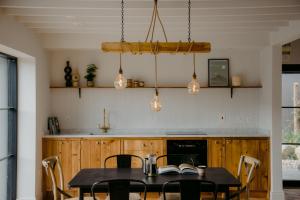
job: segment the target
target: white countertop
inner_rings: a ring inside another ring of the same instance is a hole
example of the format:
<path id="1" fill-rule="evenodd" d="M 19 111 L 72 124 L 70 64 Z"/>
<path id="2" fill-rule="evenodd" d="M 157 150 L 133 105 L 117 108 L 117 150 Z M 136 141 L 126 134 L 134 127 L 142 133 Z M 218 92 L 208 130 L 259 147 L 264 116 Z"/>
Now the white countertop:
<path id="1" fill-rule="evenodd" d="M 269 137 L 269 131 L 255 128 L 237 129 L 223 129 L 218 129 L 131 129 L 133 130 L 125 129 L 112 129 L 105 133 L 100 130 L 91 130 L 93 129 L 85 130 L 62 130 L 59 135 L 44 135 L 44 138 L 59 138 L 57 137 L 66 138 L 125 138 L 149 138 L 162 137 L 166 138 L 179 137 L 189 137 L 193 138 L 198 137 L 242 137 Z"/>

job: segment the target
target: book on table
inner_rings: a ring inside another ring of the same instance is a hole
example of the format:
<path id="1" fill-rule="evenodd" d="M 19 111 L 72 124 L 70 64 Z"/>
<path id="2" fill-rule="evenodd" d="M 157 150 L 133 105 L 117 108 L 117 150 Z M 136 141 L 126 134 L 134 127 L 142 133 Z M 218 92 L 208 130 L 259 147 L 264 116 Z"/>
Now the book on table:
<path id="1" fill-rule="evenodd" d="M 158 168 L 158 174 L 198 174 L 197 168 L 192 165 L 185 163 L 183 163 L 178 166 L 174 165 L 170 165 L 162 166 Z"/>

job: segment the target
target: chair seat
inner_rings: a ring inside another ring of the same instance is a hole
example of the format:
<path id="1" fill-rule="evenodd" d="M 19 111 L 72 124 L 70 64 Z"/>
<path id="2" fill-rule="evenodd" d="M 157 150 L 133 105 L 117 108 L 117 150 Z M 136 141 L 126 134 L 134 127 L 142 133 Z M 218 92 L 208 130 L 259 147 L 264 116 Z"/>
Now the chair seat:
<path id="1" fill-rule="evenodd" d="M 166 200 L 180 200 L 180 193 L 166 193 Z M 160 196 L 160 200 L 164 200 L 164 197 L 162 193 Z"/>
<path id="2" fill-rule="evenodd" d="M 129 196 L 129 200 L 141 200 L 142 199 L 139 193 L 130 193 Z M 109 194 L 106 198 L 106 200 L 110 200 Z"/>

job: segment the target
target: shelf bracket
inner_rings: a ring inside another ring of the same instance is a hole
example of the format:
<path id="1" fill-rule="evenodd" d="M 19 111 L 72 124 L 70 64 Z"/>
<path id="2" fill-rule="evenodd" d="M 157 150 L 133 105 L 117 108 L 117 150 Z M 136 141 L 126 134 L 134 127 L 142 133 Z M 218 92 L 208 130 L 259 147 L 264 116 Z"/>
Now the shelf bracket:
<path id="1" fill-rule="evenodd" d="M 231 100 L 233 97 L 233 87 L 230 87 L 230 94 L 231 92 L 230 96 L 231 94 Z"/>

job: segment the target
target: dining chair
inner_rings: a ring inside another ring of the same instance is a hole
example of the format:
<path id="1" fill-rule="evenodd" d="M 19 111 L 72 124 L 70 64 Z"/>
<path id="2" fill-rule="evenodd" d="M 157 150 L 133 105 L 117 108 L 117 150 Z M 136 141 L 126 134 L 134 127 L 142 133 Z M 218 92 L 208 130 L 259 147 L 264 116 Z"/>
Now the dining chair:
<path id="1" fill-rule="evenodd" d="M 163 195 L 162 193 L 161 199 L 166 200 L 199 200 L 201 197 L 201 193 L 203 192 L 203 188 L 206 188 L 206 190 L 212 191 L 213 195 L 212 199 L 216 200 L 217 198 L 217 187 L 215 183 L 211 181 L 203 180 L 180 179 L 179 179 L 175 180 L 169 181 L 163 184 L 162 191 Z M 177 187 L 173 184 L 177 184 L 175 183 L 179 184 L 179 193 L 173 193 L 167 192 L 167 188 L 172 186 Z"/>
<path id="2" fill-rule="evenodd" d="M 53 200 L 59 200 L 57 199 L 64 200 L 75 200 L 79 199 L 78 197 L 72 198 L 72 196 L 64 191 L 64 178 L 60 160 L 58 156 L 50 156 L 41 161 L 44 168 L 45 168 L 46 174 L 49 178 L 49 174 L 50 175 L 52 186 Z M 57 178 L 55 174 L 55 171 L 56 167 L 57 167 L 59 179 L 59 183 L 57 186 Z M 86 197 L 83 199 L 87 200 L 91 200 L 94 198 L 90 197 Z M 60 199 L 59 197 L 60 194 Z"/>
<path id="3" fill-rule="evenodd" d="M 261 163 L 258 159 L 246 155 L 242 155 L 240 158 L 237 175 L 237 177 L 242 183 L 241 176 L 243 168 L 245 166 L 246 178 L 247 176 L 245 184 L 238 188 L 238 190 L 234 192 L 230 195 L 230 199 L 236 199 L 234 198 L 240 199 L 240 197 L 241 193 L 245 192 L 245 199 L 248 200 L 250 197 L 250 185 L 254 179 L 255 177 L 255 170 L 257 170 Z"/>
<path id="4" fill-rule="evenodd" d="M 190 157 L 185 156 L 187 155 L 181 154 L 166 154 L 164 155 L 158 156 L 156 159 L 156 163 L 160 163 L 158 162 L 162 159 L 166 159 L 167 163 L 165 164 L 170 165 L 179 165 L 183 163 L 185 163 L 190 164 L 194 166 L 194 160 Z"/>
<path id="5" fill-rule="evenodd" d="M 115 164 L 117 164 L 117 168 L 132 168 L 132 159 L 135 158 L 139 160 L 141 165 L 141 168 L 143 168 L 144 162 L 142 158 L 138 156 L 134 155 L 126 154 L 119 154 L 117 155 L 113 155 L 106 158 L 104 162 L 104 168 L 107 168 L 107 164 L 108 160 L 116 158 L 117 163 Z"/>
<path id="6" fill-rule="evenodd" d="M 91 192 L 93 199 L 94 200 L 96 200 L 95 195 L 95 190 L 98 185 L 103 184 L 108 184 L 108 195 L 106 199 L 107 200 L 142 200 L 141 196 L 139 195 L 135 195 L 138 193 L 131 193 L 130 190 L 130 184 L 132 183 L 136 183 L 140 184 L 143 188 L 144 200 L 146 200 L 147 192 L 147 187 L 145 182 L 140 180 L 130 179 L 114 179 L 112 180 L 104 180 L 96 182 L 92 185 Z"/>

